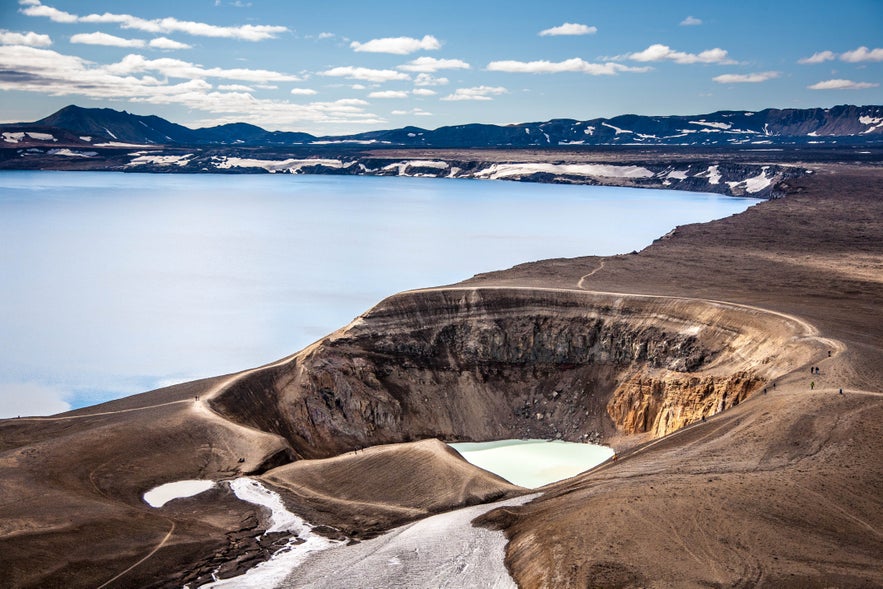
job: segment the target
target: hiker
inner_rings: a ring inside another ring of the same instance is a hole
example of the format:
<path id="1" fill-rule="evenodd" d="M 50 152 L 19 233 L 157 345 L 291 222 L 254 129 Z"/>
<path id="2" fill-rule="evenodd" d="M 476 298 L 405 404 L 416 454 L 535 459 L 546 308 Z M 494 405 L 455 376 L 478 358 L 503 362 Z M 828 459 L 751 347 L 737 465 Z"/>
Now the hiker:
<path id="1" fill-rule="evenodd" d="M 763 394 L 767 394 L 767 388 L 764 388 L 763 390 Z"/>
<path id="2" fill-rule="evenodd" d="M 815 389 L 814 388 L 814 383 L 815 385 L 814 381 L 811 381 L 810 387 L 811 385 L 811 390 Z"/>
<path id="3" fill-rule="evenodd" d="M 843 390 L 841 387 L 839 390 L 839 394 L 842 395 L 843 395 Z"/>

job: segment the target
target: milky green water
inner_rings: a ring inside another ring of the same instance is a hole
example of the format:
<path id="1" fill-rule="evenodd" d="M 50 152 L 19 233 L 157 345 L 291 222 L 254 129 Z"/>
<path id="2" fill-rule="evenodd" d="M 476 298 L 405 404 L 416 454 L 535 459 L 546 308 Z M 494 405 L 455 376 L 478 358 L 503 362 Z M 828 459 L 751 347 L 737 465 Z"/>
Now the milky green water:
<path id="1" fill-rule="evenodd" d="M 572 477 L 604 462 L 613 456 L 613 450 L 607 447 L 591 444 L 531 439 L 533 440 L 504 440 L 475 443 L 454 443 L 449 445 L 458 451 L 468 462 L 493 473 L 517 485 L 529 488 L 535 488 Z"/>

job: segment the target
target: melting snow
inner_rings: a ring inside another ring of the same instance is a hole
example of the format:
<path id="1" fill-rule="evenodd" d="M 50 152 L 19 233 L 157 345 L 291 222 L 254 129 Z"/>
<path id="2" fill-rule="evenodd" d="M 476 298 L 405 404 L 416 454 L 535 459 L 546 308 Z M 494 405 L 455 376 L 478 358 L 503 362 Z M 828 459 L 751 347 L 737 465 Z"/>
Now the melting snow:
<path id="1" fill-rule="evenodd" d="M 877 117 L 861 116 L 859 118 L 859 122 L 864 125 L 870 125 L 869 128 L 862 132 L 863 134 L 870 133 L 878 129 L 883 128 L 883 117 Z"/>
<path id="2" fill-rule="evenodd" d="M 591 135 L 593 135 L 595 128 L 594 126 L 588 126 L 583 130 L 584 134 Z"/>
<path id="3" fill-rule="evenodd" d="M 390 164 L 385 166 L 381 169 L 389 171 L 397 169 L 397 175 L 407 175 L 406 170 L 411 167 L 422 168 L 447 169 L 450 165 L 444 161 L 426 160 L 411 160 Z"/>
<path id="4" fill-rule="evenodd" d="M 92 137 L 90 136 L 80 136 L 79 139 L 85 142 L 91 142 Z"/>
<path id="5" fill-rule="evenodd" d="M 189 497 L 199 494 L 213 487 L 216 484 L 210 480 L 182 480 L 161 485 L 146 492 L 143 496 L 144 501 L 155 508 L 160 508 L 168 502 L 175 499 Z"/>
<path id="6" fill-rule="evenodd" d="M 58 141 L 52 134 L 35 132 L 27 132 L 26 134 L 31 138 L 35 140 L 46 141 Z"/>
<path id="7" fill-rule="evenodd" d="M 602 125 L 612 129 L 614 129 L 616 135 L 624 133 L 633 133 L 633 131 L 627 130 L 622 129 L 612 125 L 605 122 L 603 122 Z"/>
<path id="8" fill-rule="evenodd" d="M 772 178 L 767 177 L 766 174 L 769 166 L 763 166 L 761 171 L 757 176 L 746 179 L 742 181 L 735 181 L 727 182 L 731 189 L 733 190 L 740 186 L 744 186 L 746 192 L 751 194 L 756 193 L 768 187 L 772 183 Z"/>
<path id="9" fill-rule="evenodd" d="M 62 148 L 60 149 L 52 149 L 48 151 L 48 155 L 53 155 L 73 157 L 85 157 L 83 158 L 94 157 L 98 152 L 90 151 L 77 151 L 71 150 L 67 148 Z"/>
<path id="10" fill-rule="evenodd" d="M 161 166 L 166 166 L 174 164 L 182 167 L 187 165 L 194 154 L 187 154 L 185 155 L 140 155 L 132 160 L 127 166 L 135 166 L 149 164 L 153 164 Z"/>
<path id="11" fill-rule="evenodd" d="M 685 180 L 688 176 L 687 175 L 687 171 L 677 170 L 671 170 L 664 178 L 669 179 Z"/>
<path id="12" fill-rule="evenodd" d="M 121 142 L 107 142 L 105 143 L 93 144 L 93 146 L 98 147 L 123 147 L 127 148 L 131 147 L 138 148 L 149 148 L 153 146 L 142 144 L 129 143 Z M 157 149 L 154 146 L 153 149 Z"/>
<path id="13" fill-rule="evenodd" d="M 706 170 L 708 171 L 695 175 L 698 177 L 708 177 L 708 183 L 715 185 L 720 182 L 721 176 L 717 165 L 712 165 Z"/>
<path id="14" fill-rule="evenodd" d="M 104 131 L 112 138 L 117 140 L 117 136 L 108 129 L 105 127 L 103 127 Z"/>
<path id="15" fill-rule="evenodd" d="M 249 168 L 262 168 L 272 173 L 289 171 L 291 173 L 298 173 L 302 168 L 307 167 L 320 165 L 333 168 L 345 168 L 354 164 L 355 162 L 344 163 L 340 160 L 334 159 L 301 159 L 269 160 L 229 157 L 214 165 L 219 169 L 229 169 L 234 167 Z"/>
<path id="16" fill-rule="evenodd" d="M 279 532 L 289 532 L 295 535 L 285 547 L 274 554 L 271 559 L 250 569 L 243 575 L 202 585 L 200 589 L 207 588 L 212 589 L 221 587 L 250 588 L 259 589 L 278 586 L 293 570 L 303 562 L 308 554 L 339 545 L 339 541 L 331 540 L 312 532 L 312 526 L 296 515 L 287 510 L 278 494 L 266 488 L 257 481 L 246 477 L 233 480 L 230 484 L 231 489 L 238 498 L 244 501 L 265 507 L 271 511 L 271 527 L 264 533 Z M 295 543 L 299 539 L 302 543 Z"/>
<path id="17" fill-rule="evenodd" d="M 3 132 L 2 136 L 4 141 L 10 143 L 18 143 L 24 138 L 25 134 L 24 132 Z"/>
<path id="18" fill-rule="evenodd" d="M 648 178 L 654 175 L 650 170 L 637 166 L 623 166 L 600 164 L 559 164 L 537 163 L 523 163 L 519 164 L 494 164 L 475 174 L 475 178 L 484 178 L 497 179 L 530 175 L 536 173 L 547 173 L 561 175 L 592 177 L 641 178 Z"/>
<path id="19" fill-rule="evenodd" d="M 715 122 L 708 122 L 704 120 L 700 120 L 698 121 L 689 121 L 690 124 L 692 124 L 710 127 L 721 130 L 728 130 L 733 126 L 729 123 Z"/>

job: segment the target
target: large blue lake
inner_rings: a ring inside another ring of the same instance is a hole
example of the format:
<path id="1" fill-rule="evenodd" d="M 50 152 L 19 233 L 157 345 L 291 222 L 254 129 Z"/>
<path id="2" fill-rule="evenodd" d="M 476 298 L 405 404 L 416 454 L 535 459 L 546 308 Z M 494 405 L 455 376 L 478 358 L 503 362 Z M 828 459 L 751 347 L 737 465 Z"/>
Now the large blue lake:
<path id="1" fill-rule="evenodd" d="M 742 211 L 757 200 L 678 192 L 472 180 L 282 175 L 164 175 L 73 172 L 1 172 L 0 185 L 0 416 L 52 413 L 141 392 L 167 384 L 244 369 L 288 355 L 346 323 L 384 297 L 402 290 L 455 282 L 479 273 L 543 258 L 624 253 L 644 247 L 677 225 L 710 220 Z"/>

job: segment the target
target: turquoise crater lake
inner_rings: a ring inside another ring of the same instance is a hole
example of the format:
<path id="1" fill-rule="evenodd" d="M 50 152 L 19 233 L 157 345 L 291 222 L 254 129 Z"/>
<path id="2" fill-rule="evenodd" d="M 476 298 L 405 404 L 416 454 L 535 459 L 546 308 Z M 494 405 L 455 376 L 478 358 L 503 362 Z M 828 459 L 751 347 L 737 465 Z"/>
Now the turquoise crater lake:
<path id="1" fill-rule="evenodd" d="M 288 355 L 345 324 L 383 298 L 398 291 L 459 281 L 478 273 L 545 258 L 617 254 L 641 249 L 679 224 L 707 221 L 740 212 L 757 200 L 684 192 L 470 180 L 332 176 L 131 174 L 100 172 L 26 172 L 0 172 L 0 309 L 0 417 L 59 412 L 187 380 L 245 369 Z"/>

